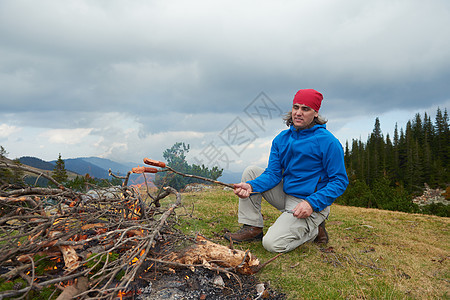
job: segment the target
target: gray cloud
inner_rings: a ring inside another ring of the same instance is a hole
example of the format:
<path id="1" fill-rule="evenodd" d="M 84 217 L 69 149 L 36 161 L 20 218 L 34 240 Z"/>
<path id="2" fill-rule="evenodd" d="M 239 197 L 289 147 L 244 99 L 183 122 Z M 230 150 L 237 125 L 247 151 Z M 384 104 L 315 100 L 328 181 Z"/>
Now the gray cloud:
<path id="1" fill-rule="evenodd" d="M 334 123 L 336 131 L 356 117 L 387 114 L 391 110 L 420 110 L 448 104 L 450 73 L 450 4 L 446 1 L 323 1 L 319 2 L 279 1 L 242 1 L 237 5 L 222 1 L 88 1 L 38 1 L 7 0 L 0 2 L 0 126 L 11 131 L 14 125 L 24 141 L 28 135 L 55 129 L 91 129 L 85 138 L 94 146 L 80 146 L 79 150 L 109 157 L 137 156 L 131 144 L 149 145 L 156 140 L 157 147 L 166 147 L 166 142 L 189 137 L 194 148 L 202 149 L 202 139 L 214 139 L 235 117 L 244 115 L 243 109 L 263 91 L 284 111 L 290 110 L 292 96 L 301 88 L 316 88 L 325 95 L 322 112 Z M 4 133 L 1 141 L 20 155 L 19 147 L 25 147 L 25 142 L 18 143 Z M 267 132 L 260 132 L 261 138 L 270 139 Z"/>

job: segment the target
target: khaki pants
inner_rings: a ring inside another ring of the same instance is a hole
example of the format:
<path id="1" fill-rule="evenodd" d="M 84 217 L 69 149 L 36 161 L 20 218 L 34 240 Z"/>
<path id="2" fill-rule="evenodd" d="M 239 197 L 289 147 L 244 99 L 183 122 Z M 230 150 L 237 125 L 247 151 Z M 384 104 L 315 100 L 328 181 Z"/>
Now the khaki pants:
<path id="1" fill-rule="evenodd" d="M 294 217 L 292 213 L 286 212 L 293 209 L 300 202 L 305 200 L 288 195 L 283 192 L 283 187 L 282 182 L 274 188 L 261 194 L 253 194 L 247 198 L 240 198 L 239 203 L 238 219 L 239 223 L 260 227 L 263 227 L 263 218 L 261 212 L 261 206 L 262 196 L 269 203 L 282 212 L 282 213 L 275 222 L 268 230 L 264 236 L 262 242 L 265 249 L 272 252 L 287 252 L 296 248 L 306 242 L 314 240 L 318 233 L 318 225 L 322 223 L 328 216 L 330 212 L 330 206 L 319 212 L 313 212 L 309 218 L 301 219 Z M 250 166 L 244 170 L 242 177 L 242 183 L 254 179 L 263 173 L 264 169 L 254 166 Z"/>

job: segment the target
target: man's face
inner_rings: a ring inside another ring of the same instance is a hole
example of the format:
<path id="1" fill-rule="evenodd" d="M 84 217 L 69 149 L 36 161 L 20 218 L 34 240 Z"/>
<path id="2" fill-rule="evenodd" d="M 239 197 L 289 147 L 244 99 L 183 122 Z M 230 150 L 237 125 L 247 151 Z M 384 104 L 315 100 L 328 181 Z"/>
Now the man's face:
<path id="1" fill-rule="evenodd" d="M 293 123 L 296 128 L 303 129 L 308 128 L 308 127 L 312 122 L 314 118 L 314 117 L 318 117 L 318 112 L 317 112 L 313 109 L 305 105 L 295 103 L 293 106 L 292 111 L 292 117 Z"/>

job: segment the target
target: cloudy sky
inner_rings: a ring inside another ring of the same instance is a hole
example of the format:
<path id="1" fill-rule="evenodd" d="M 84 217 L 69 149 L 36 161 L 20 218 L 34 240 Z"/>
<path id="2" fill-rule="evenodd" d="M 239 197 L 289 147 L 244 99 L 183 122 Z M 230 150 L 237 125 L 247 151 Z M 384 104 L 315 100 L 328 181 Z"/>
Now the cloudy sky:
<path id="1" fill-rule="evenodd" d="M 450 1 L 387 0 L 373 1 L 348 0 L 294 1 L 207 1 L 45 0 L 0 0 L 0 143 L 13 158 L 29 155 L 55 161 L 61 152 L 62 159 L 93 156 L 108 158 L 120 162 L 141 162 L 144 157 L 163 160 L 162 153 L 176 142 L 184 142 L 190 145 L 189 159 L 191 163 L 203 163 L 208 166 L 218 165 L 226 170 L 240 171 L 249 164 L 266 165 L 272 137 L 285 128 L 280 116 L 291 109 L 293 96 L 300 88 L 314 88 L 323 93 L 324 99 L 320 113 L 329 120 L 327 127 L 343 143 L 360 138 L 365 142 L 378 116 L 384 134 L 392 134 L 396 122 L 402 129 L 417 112 L 430 114 L 433 120 L 437 107 L 444 109 L 450 106 Z"/>

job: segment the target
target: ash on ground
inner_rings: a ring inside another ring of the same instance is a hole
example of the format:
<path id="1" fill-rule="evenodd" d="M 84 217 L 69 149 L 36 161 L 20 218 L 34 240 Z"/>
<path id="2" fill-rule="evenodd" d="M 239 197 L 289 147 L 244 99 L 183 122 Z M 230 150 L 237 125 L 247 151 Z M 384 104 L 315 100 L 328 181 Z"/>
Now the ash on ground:
<path id="1" fill-rule="evenodd" d="M 170 272 L 159 274 L 152 281 L 151 274 L 145 279 L 149 284 L 139 289 L 137 300 L 155 300 L 166 299 L 170 300 L 187 299 L 209 299 L 207 300 L 226 299 L 286 299 L 286 295 L 272 290 L 268 283 L 259 283 L 254 276 L 246 275 L 242 275 L 238 276 L 239 282 L 232 274 L 229 279 L 226 274 L 202 268 L 197 268 L 193 271 L 186 269 L 175 270 Z"/>

